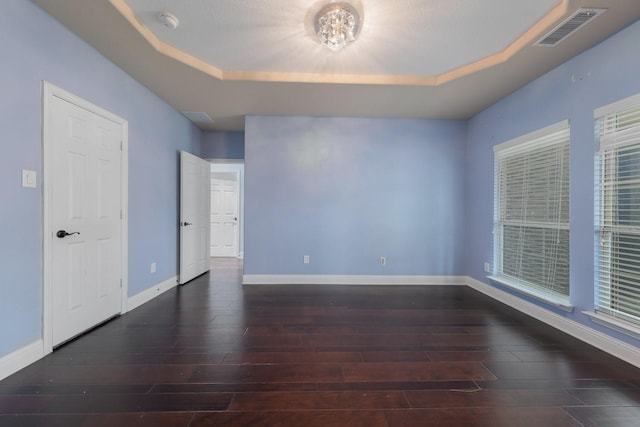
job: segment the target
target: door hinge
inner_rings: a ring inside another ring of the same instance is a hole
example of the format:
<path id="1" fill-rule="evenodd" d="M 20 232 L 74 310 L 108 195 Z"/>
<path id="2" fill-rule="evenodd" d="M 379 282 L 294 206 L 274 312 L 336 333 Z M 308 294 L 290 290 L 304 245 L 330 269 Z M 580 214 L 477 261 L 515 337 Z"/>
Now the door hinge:
<path id="1" fill-rule="evenodd" d="M 120 282 L 120 288 L 124 287 L 123 286 L 123 280 L 121 277 Z"/>
<path id="2" fill-rule="evenodd" d="M 120 150 L 123 151 L 123 141 L 121 141 L 120 146 Z"/>

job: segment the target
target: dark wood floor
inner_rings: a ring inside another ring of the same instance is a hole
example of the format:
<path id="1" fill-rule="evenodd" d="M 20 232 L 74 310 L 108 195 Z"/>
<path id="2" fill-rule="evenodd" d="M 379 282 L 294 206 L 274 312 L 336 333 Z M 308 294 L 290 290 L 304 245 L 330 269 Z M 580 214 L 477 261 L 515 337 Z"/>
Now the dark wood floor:
<path id="1" fill-rule="evenodd" d="M 464 287 L 268 286 L 240 287 L 241 272 L 234 260 L 215 260 L 212 272 L 165 294 L 71 342 L 35 364 L 0 382 L 0 426 L 308 426 L 462 426 L 467 427 L 640 426 L 640 370 L 545 326 Z"/>

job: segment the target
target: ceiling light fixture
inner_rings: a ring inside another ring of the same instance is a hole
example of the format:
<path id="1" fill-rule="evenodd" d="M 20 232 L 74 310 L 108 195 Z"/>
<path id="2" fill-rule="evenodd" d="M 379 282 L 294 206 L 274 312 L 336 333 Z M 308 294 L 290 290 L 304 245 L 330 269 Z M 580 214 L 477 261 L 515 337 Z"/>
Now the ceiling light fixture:
<path id="1" fill-rule="evenodd" d="M 315 17 L 315 31 L 321 44 L 333 51 L 339 51 L 355 41 L 360 29 L 360 17 L 357 10 L 351 4 L 340 2 L 334 2 L 327 5 L 320 10 Z"/>

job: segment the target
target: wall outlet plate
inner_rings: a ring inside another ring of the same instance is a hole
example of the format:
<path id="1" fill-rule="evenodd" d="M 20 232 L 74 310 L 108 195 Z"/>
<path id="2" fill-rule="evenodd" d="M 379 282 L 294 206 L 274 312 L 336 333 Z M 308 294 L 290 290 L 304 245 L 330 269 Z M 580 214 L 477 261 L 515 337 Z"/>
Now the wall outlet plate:
<path id="1" fill-rule="evenodd" d="M 308 255 L 304 255 L 303 258 L 303 263 L 305 264 L 309 264 L 310 262 L 310 256 Z"/>

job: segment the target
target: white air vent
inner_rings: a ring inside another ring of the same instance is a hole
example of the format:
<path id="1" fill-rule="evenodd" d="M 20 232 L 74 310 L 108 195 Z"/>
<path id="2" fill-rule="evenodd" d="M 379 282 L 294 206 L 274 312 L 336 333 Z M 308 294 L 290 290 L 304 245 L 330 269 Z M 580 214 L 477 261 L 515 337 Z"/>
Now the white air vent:
<path id="1" fill-rule="evenodd" d="M 184 115 L 190 120 L 195 123 L 211 123 L 214 121 L 207 113 L 203 112 L 182 112 L 183 116 Z"/>
<path id="2" fill-rule="evenodd" d="M 553 29 L 536 42 L 535 41 L 534 46 L 541 46 L 550 47 L 555 46 L 579 29 L 607 10 L 605 9 L 579 9 L 574 13 Z"/>

